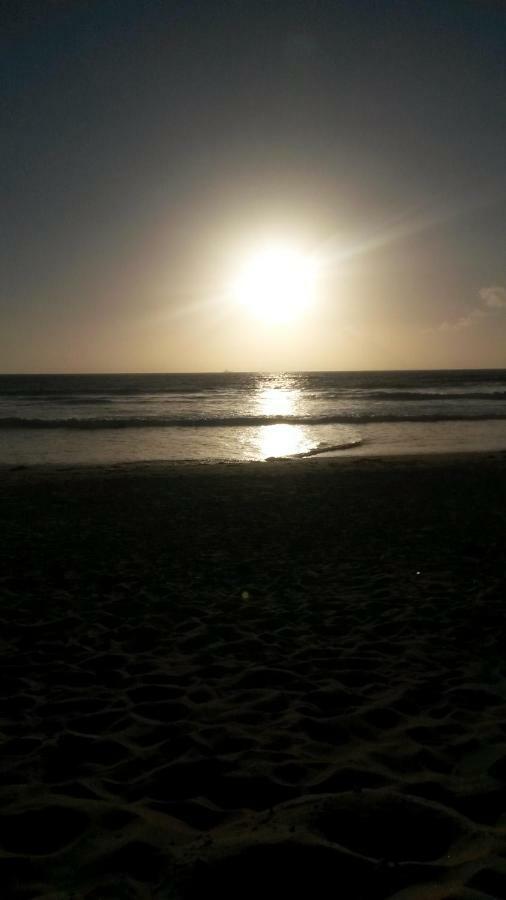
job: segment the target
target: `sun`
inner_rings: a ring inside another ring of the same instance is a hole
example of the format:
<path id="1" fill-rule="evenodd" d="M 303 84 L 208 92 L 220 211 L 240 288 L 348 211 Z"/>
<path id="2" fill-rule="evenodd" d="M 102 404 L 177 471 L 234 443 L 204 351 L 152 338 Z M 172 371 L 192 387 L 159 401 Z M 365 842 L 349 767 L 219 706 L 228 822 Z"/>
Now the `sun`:
<path id="1" fill-rule="evenodd" d="M 285 245 L 275 244 L 262 248 L 245 261 L 233 285 L 233 296 L 259 319 L 268 323 L 283 323 L 299 317 L 313 303 L 316 275 L 316 266 L 312 259 L 296 249 Z"/>

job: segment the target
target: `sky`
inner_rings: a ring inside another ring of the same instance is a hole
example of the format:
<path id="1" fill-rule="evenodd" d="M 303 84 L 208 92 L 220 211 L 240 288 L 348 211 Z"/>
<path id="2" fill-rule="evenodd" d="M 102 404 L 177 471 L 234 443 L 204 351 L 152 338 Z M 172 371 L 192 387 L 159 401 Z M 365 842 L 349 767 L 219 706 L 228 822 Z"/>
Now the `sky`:
<path id="1" fill-rule="evenodd" d="M 499 0 L 231 0 L 4 0 L 0 14 L 0 183 L 0 372 L 142 372 L 506 367 L 506 4 Z M 265 321 L 237 300 L 232 287 L 243 263 L 259 249 L 281 243 L 315 262 L 318 270 L 312 304 L 288 322 Z"/>

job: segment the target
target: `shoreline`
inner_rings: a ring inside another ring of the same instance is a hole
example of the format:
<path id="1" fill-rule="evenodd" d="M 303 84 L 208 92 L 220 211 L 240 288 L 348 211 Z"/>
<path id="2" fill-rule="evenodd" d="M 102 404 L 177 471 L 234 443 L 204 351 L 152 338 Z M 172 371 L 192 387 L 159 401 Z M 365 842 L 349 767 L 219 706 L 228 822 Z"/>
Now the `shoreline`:
<path id="1" fill-rule="evenodd" d="M 0 478 L 8 481 L 12 475 L 16 478 L 38 476 L 45 478 L 62 475 L 81 477 L 111 474 L 158 476 L 173 472 L 188 473 L 206 472 L 219 475 L 232 470 L 237 473 L 282 471 L 298 468 L 308 471 L 314 467 L 340 470 L 373 468 L 379 464 L 388 467 L 438 468 L 442 466 L 462 466 L 506 463 L 506 449 L 493 450 L 414 453 L 345 455 L 341 456 L 320 454 L 303 458 L 280 457 L 263 460 L 183 460 L 179 459 L 165 460 L 145 460 L 104 463 L 68 463 L 0 464 Z"/>

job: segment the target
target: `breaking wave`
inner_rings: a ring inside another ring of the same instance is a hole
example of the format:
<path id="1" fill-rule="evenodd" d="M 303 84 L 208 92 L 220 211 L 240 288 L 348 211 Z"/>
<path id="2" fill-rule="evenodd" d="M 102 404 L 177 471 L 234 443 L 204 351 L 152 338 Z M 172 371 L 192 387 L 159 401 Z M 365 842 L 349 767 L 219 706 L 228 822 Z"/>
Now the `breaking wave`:
<path id="1" fill-rule="evenodd" d="M 85 417 L 49 418 L 0 417 L 0 429 L 68 429 L 79 430 L 161 428 L 169 427 L 188 428 L 239 427 L 256 427 L 276 424 L 313 425 L 325 425 L 342 424 L 355 425 L 372 423 L 421 422 L 473 421 L 506 420 L 506 410 L 502 412 L 489 412 L 485 413 L 447 412 L 408 414 L 392 414 L 379 412 L 375 414 L 356 414 L 348 413 L 313 416 L 247 416 L 187 417 L 169 417 L 165 416 L 106 418 Z"/>

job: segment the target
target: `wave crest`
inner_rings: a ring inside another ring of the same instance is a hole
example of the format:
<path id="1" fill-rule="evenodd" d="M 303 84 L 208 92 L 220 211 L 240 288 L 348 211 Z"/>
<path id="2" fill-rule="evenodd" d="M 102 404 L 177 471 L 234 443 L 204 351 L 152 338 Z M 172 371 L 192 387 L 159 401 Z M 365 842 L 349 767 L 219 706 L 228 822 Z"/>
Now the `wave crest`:
<path id="1" fill-rule="evenodd" d="M 434 413 L 406 415 L 381 413 L 360 415 L 346 414 L 310 416 L 235 416 L 190 418 L 157 416 L 147 417 L 99 418 L 41 418 L 7 417 L 0 418 L 0 429 L 62 429 L 85 430 L 141 428 L 161 428 L 176 427 L 180 428 L 255 427 L 279 424 L 308 425 L 327 425 L 340 424 L 355 425 L 377 423 L 472 421 L 506 420 L 506 411 L 493 413 Z"/>

